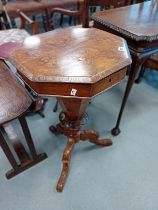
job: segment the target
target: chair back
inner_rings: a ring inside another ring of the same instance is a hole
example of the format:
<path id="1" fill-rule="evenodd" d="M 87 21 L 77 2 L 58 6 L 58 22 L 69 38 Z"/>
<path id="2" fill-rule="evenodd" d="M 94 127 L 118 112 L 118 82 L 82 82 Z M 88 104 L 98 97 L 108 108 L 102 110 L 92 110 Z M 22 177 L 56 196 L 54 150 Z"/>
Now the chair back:
<path id="1" fill-rule="evenodd" d="M 109 7 L 111 6 L 115 8 L 128 5 L 130 4 L 130 0 L 84 0 L 82 11 L 82 19 L 83 27 L 85 27 L 85 28 L 89 27 L 89 7 L 92 6 L 102 6 Z"/>
<path id="2" fill-rule="evenodd" d="M 10 28 L 10 23 L 9 22 L 6 14 L 4 10 L 0 10 L 0 30 L 10 29 L 11 27 Z"/>
<path id="3" fill-rule="evenodd" d="M 7 13 L 5 5 L 6 5 L 7 1 L 3 0 L 0 0 L 0 30 L 9 29 L 11 28 L 11 21 Z"/>

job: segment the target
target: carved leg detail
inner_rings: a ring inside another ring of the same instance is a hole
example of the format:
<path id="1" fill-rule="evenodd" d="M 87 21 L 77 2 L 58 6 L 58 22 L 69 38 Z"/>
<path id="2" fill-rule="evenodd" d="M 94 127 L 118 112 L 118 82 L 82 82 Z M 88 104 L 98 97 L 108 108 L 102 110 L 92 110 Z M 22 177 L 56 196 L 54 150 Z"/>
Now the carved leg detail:
<path id="1" fill-rule="evenodd" d="M 69 138 L 68 142 L 67 143 L 66 147 L 64 151 L 62 160 L 63 164 L 62 171 L 56 188 L 58 192 L 62 192 L 63 189 L 68 175 L 69 169 L 69 163 L 71 155 L 72 152 L 75 144 L 75 139 L 73 138 Z"/>
<path id="2" fill-rule="evenodd" d="M 80 139 L 83 140 L 83 141 L 88 139 L 90 142 L 100 146 L 111 146 L 112 144 L 112 140 L 110 139 L 99 139 L 99 133 L 92 130 L 87 131 L 86 129 L 86 131 L 82 131 L 80 134 Z"/>

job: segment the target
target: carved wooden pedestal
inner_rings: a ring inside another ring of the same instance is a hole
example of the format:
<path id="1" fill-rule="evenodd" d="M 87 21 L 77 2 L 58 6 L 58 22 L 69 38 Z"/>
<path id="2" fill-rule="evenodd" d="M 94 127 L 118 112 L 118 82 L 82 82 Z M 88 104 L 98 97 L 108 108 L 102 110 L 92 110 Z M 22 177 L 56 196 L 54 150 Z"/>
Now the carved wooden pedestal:
<path id="1" fill-rule="evenodd" d="M 11 123 L 3 124 L 4 132 L 1 132 L 0 130 L 0 145 L 6 156 L 12 167 L 12 169 L 7 172 L 6 175 L 7 179 L 9 179 L 17 175 L 27 169 L 35 165 L 41 161 L 47 158 L 47 156 L 45 153 L 39 154 L 37 154 L 31 135 L 26 121 L 24 117 L 25 116 L 23 116 L 19 118 L 19 121 L 21 125 L 27 144 L 27 145 L 31 154 L 31 158 L 25 149 L 23 145 L 18 139 L 13 127 L 12 127 Z M 6 140 L 6 135 L 7 135 L 19 160 L 17 163 L 17 160 L 15 158 L 13 153 L 8 144 Z"/>
<path id="2" fill-rule="evenodd" d="M 75 143 L 76 143 L 81 140 L 83 141 L 88 140 L 92 143 L 101 146 L 108 146 L 112 145 L 112 141 L 110 139 L 100 140 L 99 137 L 99 133 L 93 130 L 81 130 L 81 122 L 83 118 L 84 112 L 88 105 L 90 100 L 86 99 L 68 98 L 57 98 L 58 101 L 63 111 L 59 116 L 60 122 L 56 127 L 52 126 L 51 125 L 50 130 L 54 133 L 61 133 L 68 137 L 68 141 L 64 151 L 62 160 L 63 164 L 61 175 L 57 184 L 56 188 L 58 192 L 62 192 L 63 189 L 68 175 L 69 169 L 69 165 L 71 154 L 73 150 Z"/>

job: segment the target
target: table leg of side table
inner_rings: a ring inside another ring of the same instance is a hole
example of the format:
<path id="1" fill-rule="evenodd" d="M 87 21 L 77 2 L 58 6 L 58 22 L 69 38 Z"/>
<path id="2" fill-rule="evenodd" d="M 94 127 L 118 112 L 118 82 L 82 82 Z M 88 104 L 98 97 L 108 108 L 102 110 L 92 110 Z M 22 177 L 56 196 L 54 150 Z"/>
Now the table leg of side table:
<path id="1" fill-rule="evenodd" d="M 139 70 L 142 66 L 145 61 L 146 58 L 143 57 L 143 58 L 138 55 L 140 54 L 136 54 L 134 55 L 133 56 L 132 63 L 130 71 L 128 80 L 124 96 L 122 102 L 119 114 L 117 120 L 115 127 L 112 129 L 111 133 L 115 136 L 119 135 L 120 131 L 121 132 L 119 127 L 123 113 L 126 103 L 128 99 L 128 97 L 132 88 L 133 84 L 135 80 L 136 75 Z"/>
<path id="2" fill-rule="evenodd" d="M 20 119 L 19 120 L 22 127 L 27 144 L 31 154 L 31 158 L 25 149 L 22 143 L 19 141 L 14 129 L 10 123 L 6 124 L 3 126 L 6 133 L 9 139 L 12 144 L 14 150 L 19 160 L 18 163 L 16 160 L 7 142 L 5 137 L 1 131 L 0 134 L 0 145 L 2 148 L 6 156 L 12 167 L 12 169 L 7 172 L 6 175 L 7 179 L 9 179 L 17 175 L 27 169 L 33 166 L 38 163 L 47 158 L 47 156 L 45 153 L 39 154 L 37 154 L 29 129 L 26 121 L 24 117 L 20 117 Z"/>
<path id="3" fill-rule="evenodd" d="M 112 141 L 110 139 L 100 140 L 99 137 L 99 133 L 92 130 L 81 130 L 81 122 L 83 118 L 84 113 L 89 103 L 88 99 L 67 98 L 59 98 L 57 99 L 63 111 L 59 116 L 60 122 L 57 126 L 55 130 L 53 126 L 49 127 L 52 132 L 56 131 L 57 133 L 61 133 L 68 137 L 68 141 L 66 147 L 64 151 L 62 160 L 63 164 L 61 175 L 57 184 L 56 188 L 58 192 L 62 192 L 63 189 L 68 175 L 69 169 L 69 165 L 70 157 L 74 147 L 75 143 L 76 143 L 81 140 L 86 141 L 84 140 L 89 140 L 90 142 L 100 146 L 108 146 L 112 145 Z"/>

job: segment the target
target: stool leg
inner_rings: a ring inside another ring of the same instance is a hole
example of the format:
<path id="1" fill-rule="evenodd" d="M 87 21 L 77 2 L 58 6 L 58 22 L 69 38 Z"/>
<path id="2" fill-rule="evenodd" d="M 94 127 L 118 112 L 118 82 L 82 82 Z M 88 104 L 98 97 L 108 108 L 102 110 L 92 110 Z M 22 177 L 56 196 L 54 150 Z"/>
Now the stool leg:
<path id="1" fill-rule="evenodd" d="M 142 80 L 144 76 L 146 68 L 144 67 L 146 66 L 142 66 L 142 67 L 139 74 L 137 79 L 135 81 L 136 84 L 139 84 Z"/>
<path id="2" fill-rule="evenodd" d="M 24 116 L 20 116 L 22 117 L 19 117 L 19 121 L 23 131 L 25 138 L 31 153 L 33 159 L 36 159 L 38 157 L 33 141 L 29 130 L 28 125 Z"/>
<path id="3" fill-rule="evenodd" d="M 58 108 L 58 101 L 56 101 L 56 103 L 53 109 L 53 112 L 57 112 Z"/>
<path id="4" fill-rule="evenodd" d="M 1 131 L 0 132 L 0 145 L 8 160 L 15 171 L 18 170 L 18 165 L 9 147 Z"/>
<path id="5" fill-rule="evenodd" d="M 61 14 L 60 21 L 59 25 L 62 26 L 63 22 L 64 16 L 65 15 Z"/>
<path id="6" fill-rule="evenodd" d="M 23 163 L 24 163 L 28 160 L 30 160 L 29 156 L 26 151 L 23 145 L 19 140 L 14 128 L 11 123 L 6 123 L 8 124 L 4 124 L 3 127 L 3 128 L 6 134 L 12 145 L 14 150 L 18 157 L 20 162 Z"/>
<path id="7" fill-rule="evenodd" d="M 19 120 L 22 127 L 23 132 L 26 139 L 27 144 L 31 154 L 32 158 L 30 158 L 22 143 L 19 141 L 14 129 L 10 124 L 11 123 L 6 124 L 3 126 L 6 133 L 13 146 L 13 148 L 17 155 L 20 162 L 19 165 L 16 161 L 11 151 L 7 145 L 7 144 L 4 138 L 1 133 L 0 140 L 0 145 L 1 145 L 4 152 L 13 168 L 9 171 L 6 174 L 7 179 L 9 179 L 17 175 L 27 169 L 33 166 L 38 163 L 47 158 L 47 156 L 45 153 L 39 154 L 37 154 L 31 135 L 26 121 L 24 117 L 20 117 Z"/>

